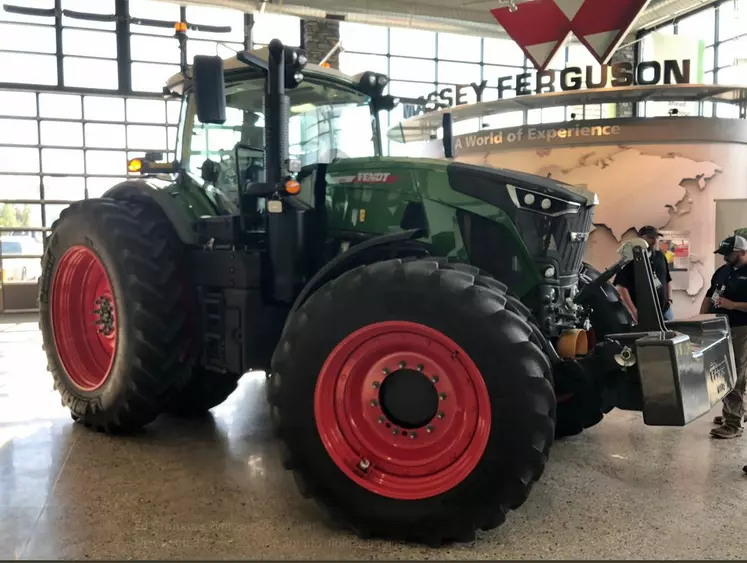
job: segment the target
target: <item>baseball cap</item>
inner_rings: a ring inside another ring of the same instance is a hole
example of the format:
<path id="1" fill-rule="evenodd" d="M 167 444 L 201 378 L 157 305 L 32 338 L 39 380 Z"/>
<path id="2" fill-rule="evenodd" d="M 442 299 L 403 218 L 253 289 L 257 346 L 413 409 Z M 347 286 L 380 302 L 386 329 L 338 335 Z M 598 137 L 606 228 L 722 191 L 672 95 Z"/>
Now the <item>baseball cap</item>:
<path id="1" fill-rule="evenodd" d="M 714 251 L 714 254 L 720 254 L 726 256 L 735 251 L 747 251 L 747 239 L 739 235 L 735 235 L 725 239 L 720 243 L 719 248 Z"/>
<path id="2" fill-rule="evenodd" d="M 640 228 L 638 232 L 638 237 L 648 236 L 652 236 L 657 237 L 662 236 L 656 227 L 649 225 Z"/>

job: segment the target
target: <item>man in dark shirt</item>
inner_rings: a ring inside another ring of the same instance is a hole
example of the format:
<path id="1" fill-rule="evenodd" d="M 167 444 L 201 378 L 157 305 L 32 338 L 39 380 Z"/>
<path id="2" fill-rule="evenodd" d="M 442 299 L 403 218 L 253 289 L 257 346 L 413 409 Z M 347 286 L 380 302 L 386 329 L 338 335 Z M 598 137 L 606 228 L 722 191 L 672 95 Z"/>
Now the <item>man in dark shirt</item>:
<path id="1" fill-rule="evenodd" d="M 649 256 L 657 290 L 658 298 L 665 320 L 673 320 L 672 301 L 672 280 L 669 270 L 669 265 L 665 255 L 658 248 L 658 241 L 661 235 L 654 226 L 644 226 L 638 232 L 638 236 L 646 241 L 649 247 Z M 624 267 L 617 275 L 614 282 L 623 301 L 629 309 L 636 322 L 638 317 L 635 286 L 634 265 L 632 261 Z"/>
<path id="2" fill-rule="evenodd" d="M 735 388 L 724 398 L 722 416 L 714 418 L 714 423 L 718 426 L 710 432 L 713 437 L 724 439 L 742 436 L 745 416 L 745 408 L 744 404 L 747 369 L 747 239 L 736 235 L 723 240 L 715 253 L 723 256 L 726 263 L 715 272 L 711 280 L 711 284 L 699 312 L 723 314 L 728 317 L 731 330 L 733 348 L 735 353 L 737 376 Z"/>

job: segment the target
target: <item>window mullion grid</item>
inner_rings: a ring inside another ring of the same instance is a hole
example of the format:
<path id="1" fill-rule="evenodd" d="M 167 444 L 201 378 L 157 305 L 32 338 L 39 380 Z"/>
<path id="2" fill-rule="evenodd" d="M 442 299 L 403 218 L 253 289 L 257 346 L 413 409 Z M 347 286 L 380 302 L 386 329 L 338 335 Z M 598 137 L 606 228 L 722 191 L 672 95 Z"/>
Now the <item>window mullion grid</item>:
<path id="1" fill-rule="evenodd" d="M 83 162 L 84 184 L 84 198 L 85 200 L 89 199 L 88 181 L 87 158 L 88 145 L 86 137 L 86 126 L 85 105 L 84 101 L 86 96 L 80 96 L 81 106 L 81 124 L 83 139 L 82 143 L 83 145 Z"/>
<path id="2" fill-rule="evenodd" d="M 39 145 L 37 151 L 39 162 L 39 186 L 38 195 L 40 203 L 41 213 L 41 223 L 42 227 L 47 227 L 46 214 L 46 206 L 44 203 L 46 199 L 44 180 L 42 156 L 42 139 L 41 128 L 40 105 L 40 93 L 36 91 L 35 95 L 36 113 L 37 137 Z M 46 235 L 42 235 L 43 242 L 46 243 Z"/>
<path id="3" fill-rule="evenodd" d="M 62 0 L 55 0 L 55 23 L 54 25 L 56 41 L 56 49 L 55 53 L 56 57 L 57 79 L 57 86 L 63 89 L 65 85 L 64 74 L 63 55 L 62 10 Z"/>

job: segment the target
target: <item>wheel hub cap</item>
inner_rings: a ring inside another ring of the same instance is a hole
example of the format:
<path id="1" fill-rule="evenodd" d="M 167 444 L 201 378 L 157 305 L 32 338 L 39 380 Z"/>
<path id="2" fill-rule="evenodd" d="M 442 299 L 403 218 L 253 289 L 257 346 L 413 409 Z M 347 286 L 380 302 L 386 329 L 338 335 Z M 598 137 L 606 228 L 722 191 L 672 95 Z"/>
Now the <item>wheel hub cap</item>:
<path id="1" fill-rule="evenodd" d="M 421 372 L 409 369 L 400 369 L 385 378 L 380 387 L 379 397 L 382 411 L 390 423 L 404 429 L 414 429 L 423 427 L 436 416 L 439 404 L 439 396 L 433 383 Z"/>
<path id="2" fill-rule="evenodd" d="M 95 300 L 97 307 L 92 313 L 98 317 L 94 324 L 98 327 L 98 334 L 106 336 L 111 336 L 114 331 L 114 311 L 112 302 L 108 296 L 102 296 Z"/>

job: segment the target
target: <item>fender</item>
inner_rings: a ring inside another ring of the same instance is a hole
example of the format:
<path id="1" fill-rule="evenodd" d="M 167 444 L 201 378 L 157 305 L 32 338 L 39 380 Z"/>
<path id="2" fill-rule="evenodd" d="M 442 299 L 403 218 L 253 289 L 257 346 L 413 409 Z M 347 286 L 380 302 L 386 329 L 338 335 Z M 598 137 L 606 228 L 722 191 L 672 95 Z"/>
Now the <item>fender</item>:
<path id="1" fill-rule="evenodd" d="M 183 243 L 189 245 L 199 245 L 198 235 L 193 228 L 194 223 L 202 214 L 192 208 L 191 202 L 185 201 L 184 192 L 180 190 L 175 193 L 171 190 L 157 187 L 145 179 L 136 179 L 123 182 L 114 186 L 105 192 L 101 197 L 124 201 L 151 201 L 160 208 L 173 226 L 178 236 Z M 210 204 L 206 198 L 204 207 Z M 212 214 L 217 215 L 217 212 L 213 210 Z"/>
<path id="2" fill-rule="evenodd" d="M 306 285 L 296 299 L 288 315 L 288 319 L 297 311 L 306 300 L 324 284 L 338 277 L 350 269 L 380 260 L 382 256 L 376 251 L 383 251 L 389 246 L 391 254 L 388 258 L 430 255 L 424 243 L 418 243 L 415 239 L 425 235 L 425 231 L 421 229 L 412 229 L 373 237 L 352 247 L 348 250 L 337 256 L 318 271 Z M 407 245 L 410 241 L 415 241 L 415 244 Z"/>

